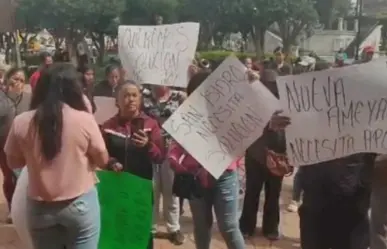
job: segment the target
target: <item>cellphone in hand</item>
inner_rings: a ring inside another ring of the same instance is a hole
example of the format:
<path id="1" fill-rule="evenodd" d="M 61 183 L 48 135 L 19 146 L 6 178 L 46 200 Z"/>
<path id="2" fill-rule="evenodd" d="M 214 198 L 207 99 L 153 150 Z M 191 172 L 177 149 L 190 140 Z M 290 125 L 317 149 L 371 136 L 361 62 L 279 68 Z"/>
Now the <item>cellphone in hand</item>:
<path id="1" fill-rule="evenodd" d="M 135 133 L 139 133 L 137 132 L 144 129 L 144 119 L 142 118 L 136 118 L 131 121 L 131 136 Z"/>

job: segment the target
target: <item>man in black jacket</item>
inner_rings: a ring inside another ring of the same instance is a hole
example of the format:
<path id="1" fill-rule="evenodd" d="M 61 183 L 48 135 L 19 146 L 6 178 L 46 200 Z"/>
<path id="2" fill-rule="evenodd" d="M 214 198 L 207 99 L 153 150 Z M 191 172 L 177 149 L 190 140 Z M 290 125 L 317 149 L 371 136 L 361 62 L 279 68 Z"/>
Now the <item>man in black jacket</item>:
<path id="1" fill-rule="evenodd" d="M 371 179 L 375 154 L 357 154 L 352 156 L 308 166 L 304 166 L 300 179 L 301 185 L 304 191 L 302 204 L 299 209 L 301 240 L 301 247 L 304 249 L 367 249 L 369 246 L 369 228 L 368 213 L 370 200 Z"/>

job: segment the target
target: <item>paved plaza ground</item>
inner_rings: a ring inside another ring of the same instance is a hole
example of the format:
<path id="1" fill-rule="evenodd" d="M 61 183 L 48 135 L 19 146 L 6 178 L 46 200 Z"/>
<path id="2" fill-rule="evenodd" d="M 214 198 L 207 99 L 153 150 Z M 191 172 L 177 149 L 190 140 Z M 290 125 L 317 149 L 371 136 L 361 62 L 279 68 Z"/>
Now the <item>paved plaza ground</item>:
<path id="1" fill-rule="evenodd" d="M 280 241 L 276 242 L 270 247 L 269 242 L 260 236 L 259 233 L 250 241 L 246 241 L 246 249 L 263 249 L 267 248 L 276 249 L 288 249 L 299 248 L 298 214 L 288 213 L 285 209 L 291 194 L 291 186 L 292 178 L 287 178 L 284 183 L 281 202 L 283 203 L 282 207 L 281 222 L 282 231 L 284 235 Z M 23 249 L 20 244 L 18 237 L 12 225 L 3 224 L 7 213 L 7 207 L 1 190 L 0 193 L 0 249 Z M 188 236 L 185 244 L 181 246 L 174 246 L 170 244 L 168 240 L 155 240 L 155 249 L 175 249 L 179 248 L 184 249 L 195 249 L 193 242 L 192 227 L 192 218 L 189 211 L 189 208 L 186 204 L 185 211 L 186 209 L 185 215 L 181 218 L 182 230 Z M 213 237 L 211 249 L 227 249 L 221 237 L 217 231 L 216 223 L 213 230 Z M 0 184 L 2 181 L 2 177 L 0 174 Z"/>

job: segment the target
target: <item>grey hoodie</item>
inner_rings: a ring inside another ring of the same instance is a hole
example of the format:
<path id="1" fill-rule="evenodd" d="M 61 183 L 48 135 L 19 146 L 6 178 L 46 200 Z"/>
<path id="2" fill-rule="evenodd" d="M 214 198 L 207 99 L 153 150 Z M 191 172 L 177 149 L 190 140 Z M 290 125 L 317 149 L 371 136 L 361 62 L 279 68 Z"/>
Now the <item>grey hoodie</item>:
<path id="1" fill-rule="evenodd" d="M 0 91 L 0 144 L 3 145 L 5 141 L 10 127 L 14 118 L 21 113 L 29 110 L 29 107 L 31 99 L 31 93 L 23 93 L 22 95 L 15 97 L 9 95 L 2 91 Z"/>

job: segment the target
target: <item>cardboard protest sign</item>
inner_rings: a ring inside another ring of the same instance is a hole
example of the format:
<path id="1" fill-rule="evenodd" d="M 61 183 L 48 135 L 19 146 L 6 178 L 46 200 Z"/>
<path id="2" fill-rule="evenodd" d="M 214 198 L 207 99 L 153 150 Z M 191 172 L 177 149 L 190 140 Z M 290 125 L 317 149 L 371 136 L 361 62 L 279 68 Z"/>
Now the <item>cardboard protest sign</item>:
<path id="1" fill-rule="evenodd" d="M 102 171 L 98 171 L 98 177 L 101 182 L 97 185 L 101 209 L 101 232 L 99 244 L 99 249 L 120 249 L 124 248 L 143 249 L 147 249 L 151 234 L 152 218 L 152 202 L 153 188 L 152 181 L 141 178 L 125 172 L 121 173 Z"/>
<path id="2" fill-rule="evenodd" d="M 117 109 L 115 98 L 109 97 L 105 97 L 97 96 L 99 97 L 94 97 L 94 101 L 97 109 L 96 108 L 96 112 L 93 114 L 98 124 L 102 124 L 106 121 L 111 118 L 118 113 L 118 107 Z"/>
<path id="3" fill-rule="evenodd" d="M 358 153 L 366 152 L 387 153 L 387 99 L 386 95 L 387 89 L 387 69 L 385 61 L 376 61 L 367 63 L 329 70 L 282 77 L 278 78 L 278 86 L 282 108 L 291 118 L 291 125 L 286 129 L 287 149 L 290 161 L 296 166 L 308 165 L 339 158 Z"/>
<path id="4" fill-rule="evenodd" d="M 279 102 L 264 85 L 259 82 L 249 83 L 247 77 L 246 68 L 236 57 L 230 56 L 200 85 L 168 120 L 163 124 L 163 128 L 179 143 L 210 173 L 218 179 L 231 163 L 244 154 L 245 150 L 258 138 L 262 135 L 263 130 L 273 113 L 279 107 Z"/>
<path id="5" fill-rule="evenodd" d="M 188 80 L 188 68 L 192 63 L 196 50 L 198 40 L 199 28 L 199 23 L 176 23 L 178 24 L 151 26 L 119 26 L 118 33 L 118 45 L 120 58 L 129 78 L 139 83 L 162 85 L 180 87 L 186 87 Z"/>

